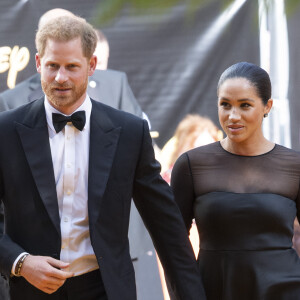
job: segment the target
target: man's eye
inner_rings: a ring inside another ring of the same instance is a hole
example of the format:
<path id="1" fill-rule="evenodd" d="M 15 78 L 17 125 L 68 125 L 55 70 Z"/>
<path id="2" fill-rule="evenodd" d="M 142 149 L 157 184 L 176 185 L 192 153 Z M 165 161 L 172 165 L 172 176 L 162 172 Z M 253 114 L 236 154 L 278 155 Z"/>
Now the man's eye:
<path id="1" fill-rule="evenodd" d="M 49 67 L 52 68 L 56 68 L 58 66 L 55 64 L 49 64 Z"/>

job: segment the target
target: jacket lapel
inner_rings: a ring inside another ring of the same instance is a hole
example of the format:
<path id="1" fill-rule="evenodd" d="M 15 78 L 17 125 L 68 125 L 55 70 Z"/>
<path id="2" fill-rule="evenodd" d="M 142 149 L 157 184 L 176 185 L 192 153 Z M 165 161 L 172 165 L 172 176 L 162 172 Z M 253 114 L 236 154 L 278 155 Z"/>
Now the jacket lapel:
<path id="1" fill-rule="evenodd" d="M 57 231 L 60 236 L 60 222 L 56 189 L 48 131 L 43 101 L 42 99 L 33 102 L 29 111 L 26 115 L 22 123 L 16 123 L 16 129 L 19 134 L 24 151 L 40 196 Z M 92 101 L 93 108 L 92 109 L 90 125 L 90 143 L 89 166 L 88 191 L 88 207 L 90 223 L 94 225 L 98 217 L 102 198 L 105 191 L 113 162 L 121 130 L 121 126 L 116 128 L 99 103 Z"/>
<path id="2" fill-rule="evenodd" d="M 60 236 L 60 222 L 57 197 L 54 173 L 51 153 L 49 141 L 49 137 L 44 106 L 42 98 L 32 104 L 22 123 L 16 123 L 16 129 L 20 137 L 26 157 L 32 173 L 35 182 L 41 198 L 48 213 Z"/>
<path id="3" fill-rule="evenodd" d="M 90 224 L 94 224 L 97 220 L 99 213 L 101 201 L 107 184 L 114 158 L 121 130 L 121 127 L 115 127 L 110 119 L 103 110 L 101 104 L 94 101 L 92 101 L 93 108 L 92 108 L 90 128 L 90 143 L 89 166 L 88 193 L 88 207 Z"/>

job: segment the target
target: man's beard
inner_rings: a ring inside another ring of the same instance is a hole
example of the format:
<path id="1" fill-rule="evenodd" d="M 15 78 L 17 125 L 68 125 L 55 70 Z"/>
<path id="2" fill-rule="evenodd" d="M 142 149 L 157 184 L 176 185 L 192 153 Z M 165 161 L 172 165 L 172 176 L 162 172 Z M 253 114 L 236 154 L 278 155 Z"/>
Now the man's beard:
<path id="1" fill-rule="evenodd" d="M 59 109 L 60 108 L 69 107 L 75 104 L 83 95 L 86 91 L 88 82 L 88 76 L 87 79 L 82 83 L 78 86 L 73 85 L 75 84 L 69 83 L 59 84 L 55 82 L 51 83 L 44 82 L 41 78 L 41 82 L 42 88 L 48 100 L 54 107 Z M 59 95 L 57 91 L 55 90 L 60 88 L 61 89 L 70 89 L 70 93 L 69 91 L 67 95 Z"/>

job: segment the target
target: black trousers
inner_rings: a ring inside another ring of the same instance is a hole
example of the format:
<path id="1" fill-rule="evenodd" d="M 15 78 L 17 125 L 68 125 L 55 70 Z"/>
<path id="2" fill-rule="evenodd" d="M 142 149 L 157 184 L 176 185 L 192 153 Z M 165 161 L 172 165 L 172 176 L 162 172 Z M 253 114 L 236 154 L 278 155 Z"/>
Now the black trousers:
<path id="1" fill-rule="evenodd" d="M 57 291 L 59 294 L 59 300 L 108 300 L 99 269 L 91 272 L 78 276 L 67 279 L 63 286 Z"/>
<path id="2" fill-rule="evenodd" d="M 11 300 L 108 300 L 103 283 L 101 275 L 99 270 L 97 270 L 78 276 L 67 279 L 62 287 L 52 294 L 48 294 L 41 291 L 37 289 L 32 286 L 22 277 L 13 277 L 10 282 L 11 286 L 10 292 L 11 296 Z"/>

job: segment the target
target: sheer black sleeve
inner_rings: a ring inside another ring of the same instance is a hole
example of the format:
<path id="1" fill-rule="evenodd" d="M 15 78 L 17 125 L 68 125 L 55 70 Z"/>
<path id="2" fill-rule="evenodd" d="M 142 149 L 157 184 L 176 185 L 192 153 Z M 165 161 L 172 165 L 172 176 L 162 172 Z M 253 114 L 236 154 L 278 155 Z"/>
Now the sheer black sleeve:
<path id="1" fill-rule="evenodd" d="M 191 172 L 189 158 L 187 152 L 181 156 L 177 160 L 172 171 L 171 180 L 171 186 L 173 190 L 174 194 L 175 200 L 179 207 L 183 217 L 187 230 L 189 231 L 191 227 L 192 221 L 194 217 L 193 209 L 194 197 L 194 187 L 192 174 Z"/>

